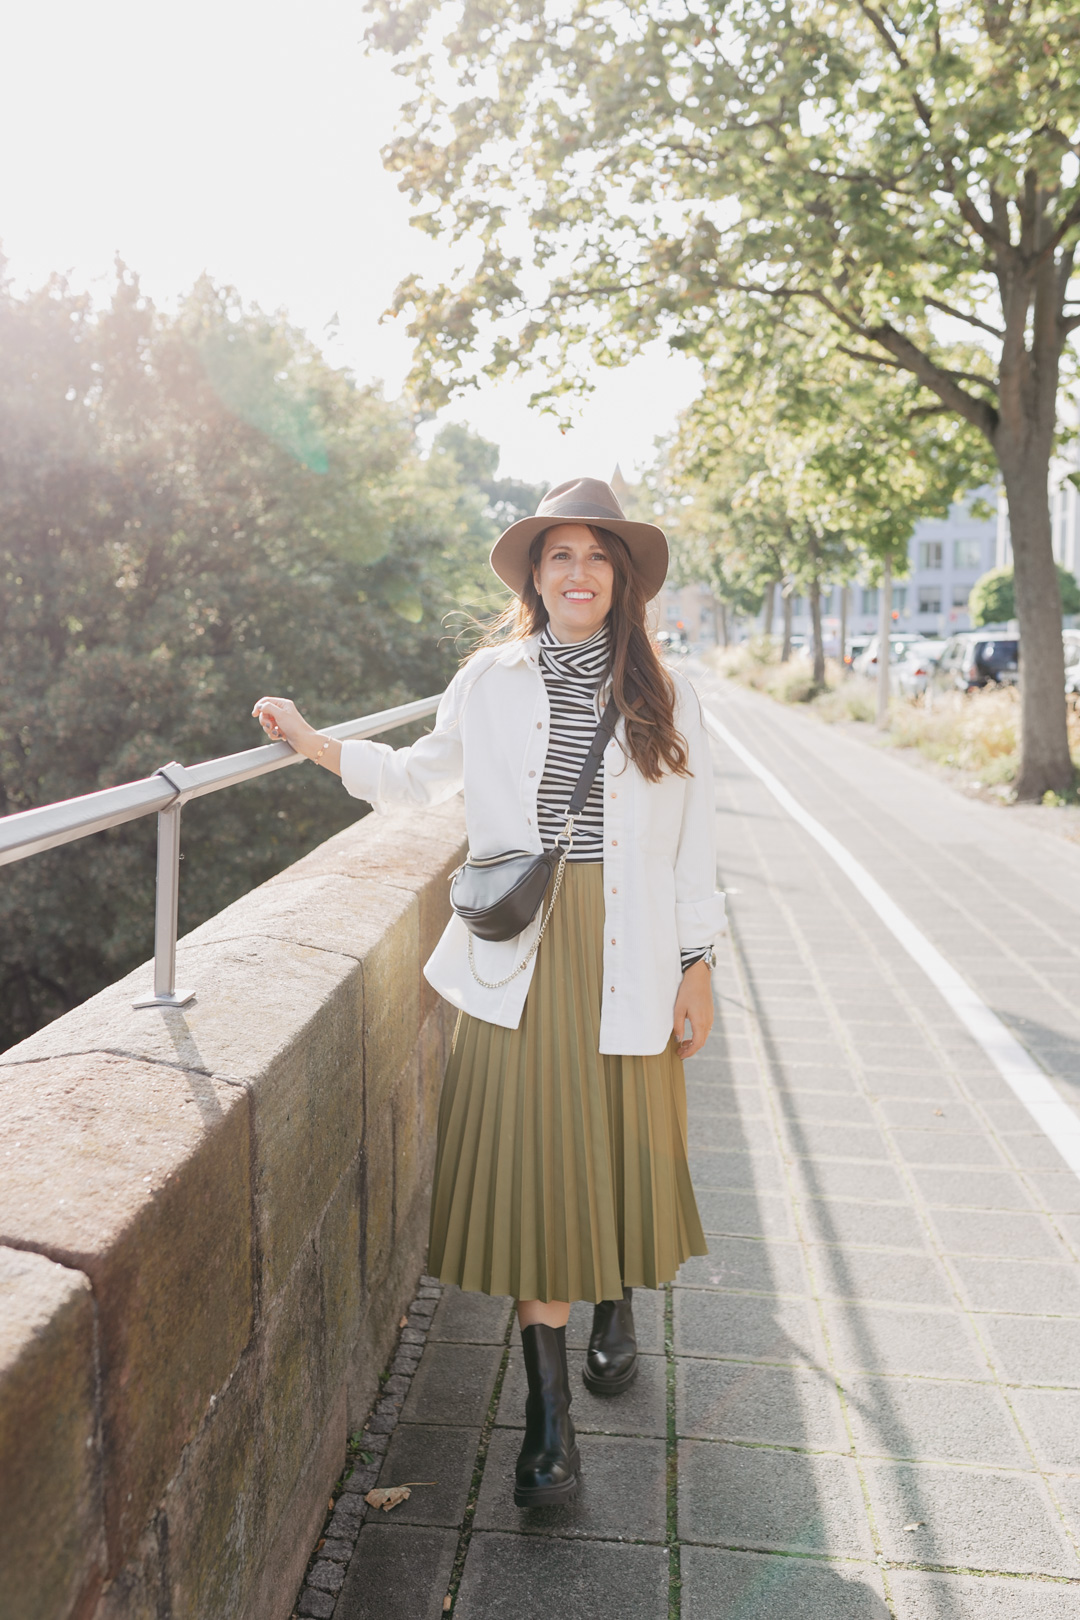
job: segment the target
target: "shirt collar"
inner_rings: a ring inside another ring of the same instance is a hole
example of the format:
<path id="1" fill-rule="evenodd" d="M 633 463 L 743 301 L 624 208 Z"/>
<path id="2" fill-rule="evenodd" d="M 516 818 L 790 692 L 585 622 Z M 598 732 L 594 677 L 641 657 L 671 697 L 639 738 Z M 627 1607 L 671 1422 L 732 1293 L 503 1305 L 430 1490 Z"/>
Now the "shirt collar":
<path id="1" fill-rule="evenodd" d="M 515 638 L 507 642 L 498 652 L 495 662 L 508 667 L 526 661 L 535 665 L 538 659 L 538 649 L 539 635 L 523 638 Z"/>
<path id="2" fill-rule="evenodd" d="M 539 654 L 541 666 L 551 674 L 564 679 L 599 681 L 609 667 L 611 641 L 609 628 L 606 621 L 591 638 L 580 642 L 560 643 L 551 632 L 550 625 L 546 625 L 539 635 Z"/>

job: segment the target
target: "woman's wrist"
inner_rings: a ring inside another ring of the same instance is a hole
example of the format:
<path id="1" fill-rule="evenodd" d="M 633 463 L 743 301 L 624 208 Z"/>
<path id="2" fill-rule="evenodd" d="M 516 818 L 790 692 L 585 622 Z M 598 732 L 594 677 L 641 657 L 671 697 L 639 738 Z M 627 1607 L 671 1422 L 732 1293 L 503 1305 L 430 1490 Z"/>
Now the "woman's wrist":
<path id="1" fill-rule="evenodd" d="M 329 741 L 326 737 L 310 725 L 293 741 L 293 747 L 307 758 L 314 760 L 316 754 Z"/>

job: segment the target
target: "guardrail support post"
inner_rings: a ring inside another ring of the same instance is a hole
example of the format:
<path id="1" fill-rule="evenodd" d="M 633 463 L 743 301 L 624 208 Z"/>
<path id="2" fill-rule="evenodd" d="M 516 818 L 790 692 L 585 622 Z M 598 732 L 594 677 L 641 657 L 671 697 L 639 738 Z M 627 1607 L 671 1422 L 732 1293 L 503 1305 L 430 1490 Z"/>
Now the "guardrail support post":
<path id="1" fill-rule="evenodd" d="M 181 1007 L 193 1000 L 195 992 L 175 989 L 175 977 L 179 882 L 181 803 L 180 799 L 158 814 L 155 928 L 154 995 L 134 1001 L 134 1007 Z"/>

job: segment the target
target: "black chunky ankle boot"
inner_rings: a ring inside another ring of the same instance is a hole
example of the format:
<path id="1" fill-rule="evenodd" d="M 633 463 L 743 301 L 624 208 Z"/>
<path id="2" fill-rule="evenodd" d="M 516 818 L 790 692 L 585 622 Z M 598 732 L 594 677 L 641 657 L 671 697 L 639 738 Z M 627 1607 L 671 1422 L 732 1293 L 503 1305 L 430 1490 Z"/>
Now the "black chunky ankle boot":
<path id="1" fill-rule="evenodd" d="M 525 1437 L 516 1465 L 514 1500 L 518 1507 L 557 1505 L 568 1500 L 577 1491 L 580 1462 L 574 1427 L 569 1415 L 570 1398 L 565 1346 L 565 1328 L 555 1329 L 544 1324 L 534 1324 L 522 1329 L 522 1346 L 528 1382 Z"/>
<path id="2" fill-rule="evenodd" d="M 632 1289 L 624 1288 L 622 1299 L 599 1302 L 594 1308 L 593 1324 L 583 1375 L 585 1385 L 593 1394 L 614 1395 L 622 1392 L 633 1382 L 638 1370 L 637 1344 L 632 1311 Z"/>

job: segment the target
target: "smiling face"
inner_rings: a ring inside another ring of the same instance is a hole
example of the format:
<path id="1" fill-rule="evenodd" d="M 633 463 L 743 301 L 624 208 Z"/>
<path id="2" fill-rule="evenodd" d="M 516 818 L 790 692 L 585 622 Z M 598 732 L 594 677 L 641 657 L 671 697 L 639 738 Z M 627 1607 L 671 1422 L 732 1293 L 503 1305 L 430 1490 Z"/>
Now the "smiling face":
<path id="1" fill-rule="evenodd" d="M 586 640 L 601 628 L 611 610 L 614 569 L 605 549 L 584 523 L 569 523 L 553 527 L 546 532 L 539 564 L 534 571 L 534 583 L 547 611 L 552 632 L 559 642 L 570 643 Z"/>

